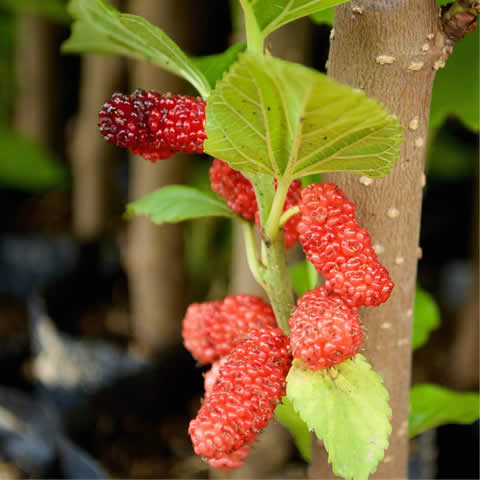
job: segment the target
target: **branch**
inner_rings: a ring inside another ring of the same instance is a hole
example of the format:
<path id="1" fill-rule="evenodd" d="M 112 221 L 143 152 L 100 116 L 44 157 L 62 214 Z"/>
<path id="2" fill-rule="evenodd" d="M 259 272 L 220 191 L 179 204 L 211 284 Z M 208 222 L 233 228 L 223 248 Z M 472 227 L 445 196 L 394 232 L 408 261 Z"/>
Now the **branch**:
<path id="1" fill-rule="evenodd" d="M 477 26 L 477 17 L 480 12 L 480 0 L 457 0 L 456 2 L 442 7 L 441 21 L 442 25 L 442 30 L 447 38 L 447 42 L 453 44 L 464 37 L 468 33 L 473 32 Z"/>

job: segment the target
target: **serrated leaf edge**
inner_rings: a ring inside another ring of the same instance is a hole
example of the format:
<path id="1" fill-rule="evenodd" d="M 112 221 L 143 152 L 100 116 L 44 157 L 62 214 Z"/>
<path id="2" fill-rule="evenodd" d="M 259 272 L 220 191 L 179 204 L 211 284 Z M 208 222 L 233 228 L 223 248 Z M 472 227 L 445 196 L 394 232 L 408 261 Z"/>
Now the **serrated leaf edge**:
<path id="1" fill-rule="evenodd" d="M 337 471 L 334 465 L 334 460 L 326 447 L 324 439 L 318 435 L 314 427 L 310 428 L 307 421 L 302 414 L 296 407 L 294 399 L 289 398 L 294 409 L 307 426 L 310 432 L 314 432 L 317 438 L 323 442 L 328 454 L 328 463 L 332 465 L 332 471 L 337 475 L 343 476 L 341 472 Z M 392 430 L 391 422 L 388 422 L 388 432 L 384 444 L 384 448 L 382 452 L 374 458 L 377 462 L 375 468 L 368 471 L 371 475 L 376 472 L 378 465 L 384 457 L 386 451 L 389 446 L 389 441 L 388 439 L 391 434 Z M 367 370 L 371 370 L 380 380 L 381 385 L 384 385 L 383 379 L 373 368 L 363 355 L 357 354 L 356 356 L 346 361 L 349 362 L 356 361 L 357 357 L 361 360 L 363 360 L 365 365 L 367 366 Z M 392 413 L 390 405 L 388 404 L 389 396 L 388 390 L 384 386 L 383 390 L 384 394 L 384 399 L 387 404 L 388 410 L 388 418 L 391 418 Z M 355 478 L 353 477 L 342 477 L 346 480 Z M 335 380 L 330 377 L 332 382 Z"/>

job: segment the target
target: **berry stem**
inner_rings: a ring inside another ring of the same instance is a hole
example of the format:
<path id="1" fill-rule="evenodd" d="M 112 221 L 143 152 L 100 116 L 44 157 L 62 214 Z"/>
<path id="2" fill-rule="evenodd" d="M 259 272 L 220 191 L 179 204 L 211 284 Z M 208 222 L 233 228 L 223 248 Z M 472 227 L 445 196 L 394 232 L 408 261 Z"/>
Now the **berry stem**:
<path id="1" fill-rule="evenodd" d="M 248 265 L 252 274 L 259 285 L 265 288 L 265 283 L 263 279 L 264 270 L 264 266 L 260 263 L 258 255 L 256 241 L 254 232 L 252 224 L 250 222 L 242 221 L 242 226 L 247 256 Z"/>
<path id="2" fill-rule="evenodd" d="M 247 41 L 247 48 L 249 52 L 258 54 L 263 56 L 264 52 L 264 38 L 258 26 L 253 9 L 249 1 L 250 0 L 240 0 L 240 3 L 244 12 L 246 33 Z"/>
<path id="3" fill-rule="evenodd" d="M 279 234 L 280 230 L 279 223 L 289 184 L 278 180 L 277 189 L 275 193 L 273 178 L 267 175 L 258 173 L 249 175 L 249 179 L 254 187 L 262 224 L 263 232 L 261 247 L 263 268 L 262 284 L 268 296 L 276 317 L 278 325 L 288 336 L 289 330 L 288 320 L 295 307 L 293 292 L 286 260 L 286 252 L 283 234 Z M 276 234 L 267 233 L 266 225 L 270 225 L 270 231 Z"/>
<path id="4" fill-rule="evenodd" d="M 283 227 L 288 220 L 293 216 L 299 213 L 300 211 L 299 207 L 297 206 L 296 206 L 289 209 L 282 214 L 280 218 L 279 225 L 281 227 Z"/>
<path id="5" fill-rule="evenodd" d="M 288 336 L 289 332 L 289 326 L 288 321 L 295 307 L 293 291 L 287 266 L 285 244 L 283 234 L 280 234 L 275 239 L 268 243 L 262 238 L 262 247 L 265 257 L 266 267 L 264 275 L 264 287 L 268 295 L 276 317 L 279 326 Z"/>
<path id="6" fill-rule="evenodd" d="M 273 201 L 272 207 L 266 224 L 264 229 L 265 233 L 264 235 L 267 240 L 272 241 L 276 239 L 278 235 L 280 228 L 280 221 L 282 214 L 283 209 L 289 186 L 288 182 L 281 179 L 277 181 L 277 187 Z"/>

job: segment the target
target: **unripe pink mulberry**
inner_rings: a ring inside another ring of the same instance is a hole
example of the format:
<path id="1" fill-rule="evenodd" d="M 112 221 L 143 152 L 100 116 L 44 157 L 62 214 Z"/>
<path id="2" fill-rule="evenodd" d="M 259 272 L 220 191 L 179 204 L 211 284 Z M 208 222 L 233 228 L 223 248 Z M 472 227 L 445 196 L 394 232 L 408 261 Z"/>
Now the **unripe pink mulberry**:
<path id="1" fill-rule="evenodd" d="M 274 313 L 272 307 L 261 298 L 253 295 L 239 294 L 240 295 L 227 296 L 221 305 L 219 315 L 215 317 L 208 317 L 205 323 L 210 341 L 215 348 L 219 358 L 223 357 L 229 353 L 234 348 L 238 341 L 244 338 L 251 330 L 263 327 L 276 327 L 277 325 Z"/>
<path id="2" fill-rule="evenodd" d="M 218 459 L 209 459 L 208 463 L 211 467 L 226 471 L 237 468 L 241 467 L 250 452 L 250 445 L 246 445 L 228 455 L 226 455 Z"/>
<path id="3" fill-rule="evenodd" d="M 214 301 L 215 302 L 194 303 L 189 306 L 182 323 L 182 334 L 185 348 L 191 353 L 193 357 L 203 364 L 208 364 L 218 360 L 218 354 L 209 337 L 206 325 L 206 320 L 212 318 L 218 318 L 222 302 Z"/>
<path id="4" fill-rule="evenodd" d="M 300 204 L 301 218 L 297 226 L 300 241 L 309 261 L 313 263 L 316 269 L 325 276 L 327 290 L 339 294 L 350 306 L 377 305 L 387 300 L 394 285 L 386 269 L 379 263 L 371 245 L 371 239 L 367 230 L 361 228 L 355 217 L 355 205 L 347 199 L 342 190 L 333 183 L 325 184 L 310 184 L 302 190 Z"/>
<path id="5" fill-rule="evenodd" d="M 312 370 L 324 369 L 340 363 L 350 358 L 358 352 L 362 343 L 362 334 L 358 314 L 358 308 L 348 306 L 341 297 L 335 294 L 329 295 L 324 287 L 320 287 L 308 292 L 298 300 L 296 309 L 289 321 L 291 330 L 290 337 L 292 352 L 295 358 L 299 358 Z"/>
<path id="6" fill-rule="evenodd" d="M 275 408 L 285 393 L 286 376 L 291 365 L 291 355 L 289 349 L 289 341 L 281 329 L 263 328 L 251 331 L 246 339 L 238 344 L 234 350 L 229 354 L 211 391 L 207 396 L 195 419 L 190 422 L 189 433 L 196 453 L 208 459 L 221 459 L 252 443 L 258 432 L 265 428 L 272 417 Z"/>
<path id="7" fill-rule="evenodd" d="M 227 357 L 225 357 L 213 363 L 211 368 L 204 375 L 204 384 L 205 396 L 207 396 L 212 390 L 219 376 L 221 367 L 226 361 Z"/>
<path id="8" fill-rule="evenodd" d="M 193 304 L 188 308 L 183 323 L 183 336 L 185 346 L 200 363 L 212 363 L 227 355 L 235 346 L 250 330 L 262 327 L 276 327 L 276 320 L 272 308 L 262 298 L 251 295 L 238 295 L 226 297 L 222 302 L 207 302 L 199 304 Z"/>
<path id="9" fill-rule="evenodd" d="M 214 159 L 209 171 L 210 175 L 210 181 L 212 190 L 222 197 L 226 201 L 229 208 L 234 212 L 242 216 L 247 220 L 251 220 L 254 218 L 258 208 L 254 190 L 252 185 L 248 179 L 241 173 L 233 169 L 225 162 L 219 159 Z"/>
<path id="10" fill-rule="evenodd" d="M 205 139 L 205 102 L 200 98 L 195 98 L 183 95 L 165 94 L 136 90 L 130 95 L 115 93 L 110 101 L 104 104 L 99 114 L 99 127 L 100 131 L 107 141 L 123 148 L 127 148 L 134 154 L 138 154 L 153 162 L 159 159 L 167 159 L 177 152 L 192 153 L 202 153 Z"/>

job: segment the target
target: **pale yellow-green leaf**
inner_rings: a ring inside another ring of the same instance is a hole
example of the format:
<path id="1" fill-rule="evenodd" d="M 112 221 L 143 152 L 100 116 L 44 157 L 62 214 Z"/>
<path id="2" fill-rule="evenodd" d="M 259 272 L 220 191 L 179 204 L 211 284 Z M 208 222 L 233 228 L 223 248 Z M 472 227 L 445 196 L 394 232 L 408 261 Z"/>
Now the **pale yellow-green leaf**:
<path id="1" fill-rule="evenodd" d="M 382 380 L 362 355 L 358 354 L 355 357 L 327 370 L 312 371 L 296 358 L 287 378 L 287 395 L 302 418 L 323 442 L 328 453 L 328 458 L 335 474 L 347 479 L 367 479 L 370 474 L 376 471 L 377 465 L 383 458 L 391 430 L 390 420 L 391 410 L 388 401 L 389 397 Z"/>
<path id="2" fill-rule="evenodd" d="M 247 172 L 261 172 L 280 178 L 291 179 L 311 174 L 332 171 L 344 171 L 379 178 L 389 173 L 398 155 L 402 137 L 399 122 L 383 106 L 360 91 L 338 83 L 324 75 L 306 67 L 271 57 L 264 58 L 250 53 L 243 53 L 217 86 L 207 102 L 207 140 L 204 147 L 207 152 L 228 162 L 233 168 Z"/>
<path id="3" fill-rule="evenodd" d="M 253 11 L 260 30 L 266 36 L 283 25 L 302 17 L 310 15 L 315 13 L 335 6 L 346 2 L 349 0 L 256 0 L 249 0 L 248 2 Z"/>

